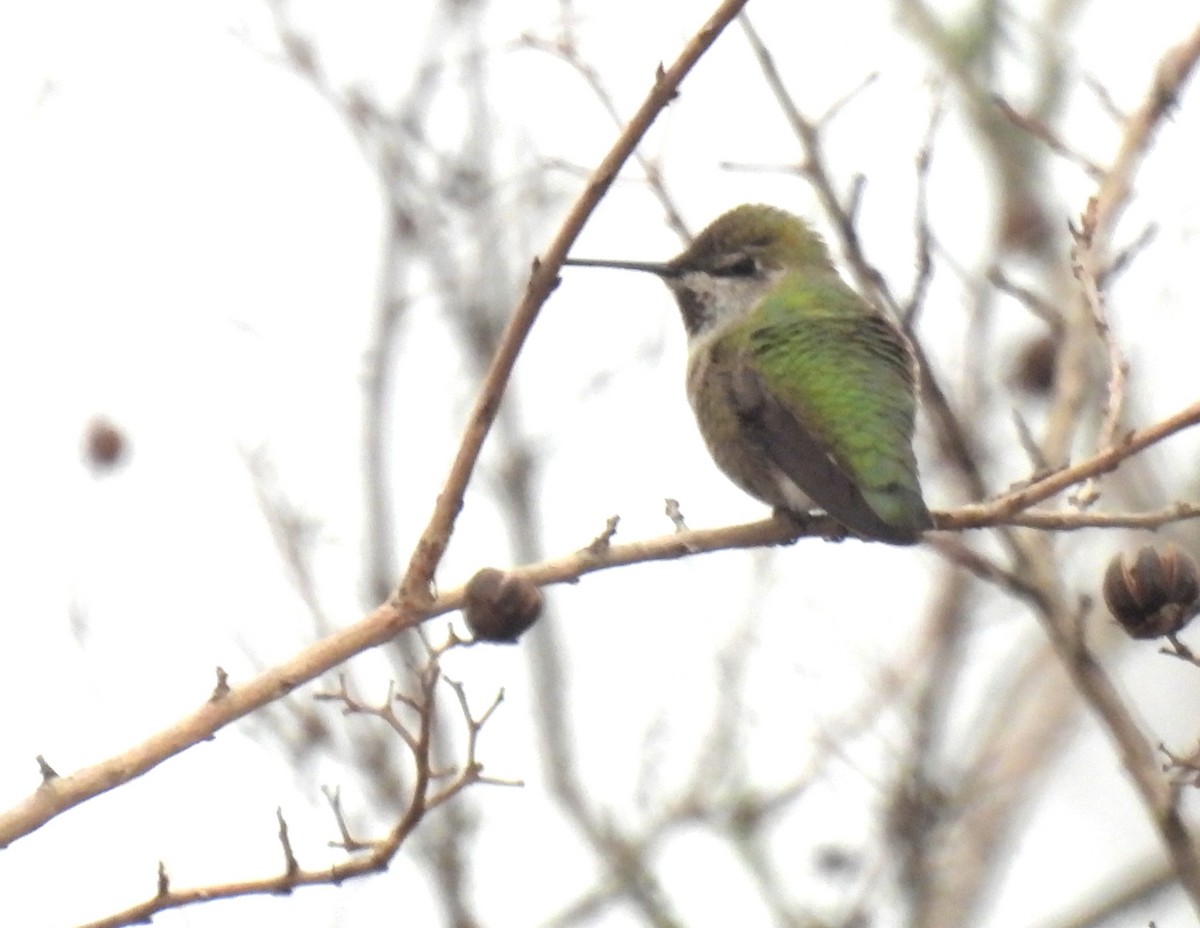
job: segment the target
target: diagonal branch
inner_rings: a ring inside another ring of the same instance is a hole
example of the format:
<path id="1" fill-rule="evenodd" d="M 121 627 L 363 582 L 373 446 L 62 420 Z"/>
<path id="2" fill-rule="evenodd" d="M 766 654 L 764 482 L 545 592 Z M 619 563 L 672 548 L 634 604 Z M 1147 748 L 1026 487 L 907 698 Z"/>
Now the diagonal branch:
<path id="1" fill-rule="evenodd" d="M 206 703 L 177 722 L 130 749 L 77 772 L 51 780 L 9 810 L 0 813 L 0 849 L 39 828 L 67 810 L 143 775 L 167 759 L 211 737 L 221 728 L 279 698 L 361 652 L 382 645 L 403 630 L 423 622 L 437 602 L 430 594 L 431 581 L 449 540 L 468 483 L 519 352 L 541 306 L 555 286 L 557 270 L 584 223 L 658 114 L 668 105 L 686 75 L 748 0 L 724 0 L 681 52 L 669 69 L 659 69 L 647 98 L 601 162 L 541 259 L 537 259 L 523 298 L 505 330 L 465 428 L 461 444 L 428 525 L 415 548 L 403 580 L 391 598 L 360 621 L 306 647 L 285 662 L 232 689 L 220 699 Z"/>
<path id="2" fill-rule="evenodd" d="M 468 420 L 456 457 L 428 524 L 416 546 L 403 579 L 392 600 L 423 606 L 431 600 L 430 589 L 434 574 L 448 544 L 469 481 L 481 449 L 497 413 L 501 398 L 519 353 L 543 303 L 557 284 L 557 272 L 583 225 L 655 119 L 674 97 L 682 80 L 730 21 L 736 16 L 748 0 L 726 0 L 685 47 L 670 69 L 659 69 L 651 91 L 595 171 L 542 258 L 535 259 L 526 292 L 503 333 Z"/>

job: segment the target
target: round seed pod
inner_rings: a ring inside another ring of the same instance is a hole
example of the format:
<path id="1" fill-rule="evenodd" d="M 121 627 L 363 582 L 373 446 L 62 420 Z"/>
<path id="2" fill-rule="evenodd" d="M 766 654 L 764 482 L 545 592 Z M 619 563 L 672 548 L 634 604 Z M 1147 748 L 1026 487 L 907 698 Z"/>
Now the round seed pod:
<path id="1" fill-rule="evenodd" d="M 539 588 L 529 580 L 492 568 L 483 568 L 476 573 L 467 584 L 463 611 L 466 623 L 477 640 L 501 643 L 515 643 L 519 636 L 535 623 L 543 610 L 543 597 Z"/>
<path id="2" fill-rule="evenodd" d="M 84 439 L 84 454 L 87 462 L 97 473 L 110 470 L 122 462 L 128 452 L 128 441 L 122 430 L 105 418 L 96 417 L 87 424 Z"/>
<path id="3" fill-rule="evenodd" d="M 1054 387 L 1058 349 L 1059 345 L 1057 340 L 1049 335 L 1040 335 L 1030 339 L 1022 346 L 1013 363 L 1010 380 L 1018 387 L 1031 395 L 1042 396 L 1048 395 Z"/>
<path id="4" fill-rule="evenodd" d="M 1122 555 L 1114 557 L 1108 565 L 1103 584 L 1103 595 L 1110 611 L 1131 637 L 1143 639 L 1176 634 L 1197 614 L 1200 598 L 1200 582 L 1194 560 L 1172 544 L 1160 550 L 1152 546 L 1145 546 L 1132 557 Z"/>

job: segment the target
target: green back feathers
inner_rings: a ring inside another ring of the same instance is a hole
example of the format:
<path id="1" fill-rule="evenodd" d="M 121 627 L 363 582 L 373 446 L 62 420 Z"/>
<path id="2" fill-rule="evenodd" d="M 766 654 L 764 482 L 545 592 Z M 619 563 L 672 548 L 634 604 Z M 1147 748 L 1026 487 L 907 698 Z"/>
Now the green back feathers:
<path id="1" fill-rule="evenodd" d="M 909 352 L 901 334 L 831 271 L 826 274 L 796 273 L 786 276 L 739 328 L 736 338 L 786 406 L 798 415 L 801 425 L 828 448 L 833 459 L 858 485 L 866 502 L 886 523 L 919 530 L 928 526 L 928 513 L 922 500 L 912 442 L 915 413 L 913 374 Z"/>

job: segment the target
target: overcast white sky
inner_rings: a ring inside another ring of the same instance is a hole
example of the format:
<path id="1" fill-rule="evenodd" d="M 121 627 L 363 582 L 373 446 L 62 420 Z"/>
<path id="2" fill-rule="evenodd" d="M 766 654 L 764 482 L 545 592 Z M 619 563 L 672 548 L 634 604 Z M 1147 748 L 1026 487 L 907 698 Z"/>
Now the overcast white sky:
<path id="1" fill-rule="evenodd" d="M 5 571 L 0 614 L 0 808 L 34 788 L 38 753 L 63 773 L 110 755 L 181 715 L 207 693 L 217 663 L 241 679 L 306 643 L 307 627 L 258 513 L 241 450 L 267 449 L 287 493 L 323 521 L 321 568 L 328 609 L 342 621 L 357 619 L 358 392 L 381 216 L 374 176 L 330 106 L 277 60 L 269 19 L 256 2 L 13 3 L 0 11 L 0 556 Z M 605 731 L 657 717 L 686 730 L 680 709 L 712 690 L 713 665 L 688 661 L 689 648 L 709 655 L 731 636 L 754 570 L 767 570 L 786 609 L 763 620 L 762 679 L 791 674 L 792 690 L 760 693 L 759 721 L 812 731 L 825 712 L 814 697 L 851 668 L 877 664 L 902 646 L 906 627 L 887 618 L 916 610 L 932 555 L 855 546 L 851 580 L 863 611 L 879 618 L 863 636 L 836 625 L 789 629 L 794 608 L 834 611 L 847 582 L 847 545 L 807 550 L 801 577 L 792 562 L 726 554 L 700 564 L 636 567 L 638 610 L 630 611 L 630 587 L 603 576 L 555 595 L 581 660 L 573 682 L 585 761 L 612 764 L 612 781 L 627 786 L 640 767 L 626 756 L 638 739 Z M 662 497 L 679 497 L 692 524 L 715 525 L 763 514 L 709 466 L 682 395 L 683 339 L 671 305 L 654 281 L 565 277 L 522 359 L 522 409 L 531 431 L 551 437 L 543 487 L 550 552 L 578 549 L 619 512 L 625 540 L 663 534 Z M 306 865 L 316 862 L 333 830 L 316 788 L 339 779 L 336 767 L 303 776 L 235 729 L 0 852 L 0 924 L 56 927 L 100 916 L 148 895 L 160 857 L 183 885 L 261 875 L 279 863 L 272 815 L 283 804 Z M 877 2 L 793 6 L 757 0 L 750 8 L 811 112 L 820 112 L 877 69 L 882 76 L 830 138 L 831 156 L 871 179 L 862 224 L 872 253 L 903 290 L 911 272 L 911 165 L 930 104 L 924 63 Z M 792 178 L 720 169 L 719 162 L 784 163 L 797 157 L 786 126 L 762 90 L 740 34 L 731 28 L 648 141 L 694 229 L 737 201 L 767 200 L 816 216 L 812 195 Z M 578 866 L 559 823 L 527 815 L 539 776 L 523 708 L 531 697 L 515 652 L 456 654 L 453 670 L 482 705 L 502 685 L 510 696 L 485 744 L 489 770 L 531 781 L 528 790 L 489 793 L 479 889 L 485 913 L 502 897 L 515 925 L 541 917 L 571 895 L 513 898 L 510 841 L 514 830 Z M 504 127 L 551 157 L 589 168 L 603 154 L 614 130 L 581 83 L 546 54 L 512 48 L 522 31 L 551 35 L 557 4 L 525 1 L 492 18 L 488 38 Z M 422 28 L 410 25 L 417 3 L 298 4 L 295 22 L 316 41 L 335 84 L 360 80 L 384 94 L 403 83 Z M 584 45 L 628 113 L 662 60 L 670 61 L 712 3 L 580 2 Z M 1190 3 L 1099 0 L 1080 27 L 1079 70 L 1100 75 L 1121 105 L 1134 105 L 1161 50 L 1193 26 Z M 290 925 L 375 924 L 422 905 L 400 864 L 387 877 L 293 898 L 242 901 L 161 918 L 164 925 Z M 1195 249 L 1197 186 L 1176 184 L 1200 145 L 1193 103 L 1168 130 L 1128 229 L 1171 202 L 1183 216 L 1164 229 L 1154 292 L 1157 326 L 1185 320 L 1167 269 Z M 661 258 L 678 248 L 653 200 L 638 184 L 618 185 L 581 238 L 580 255 Z M 931 194 L 938 232 L 968 267 L 987 223 L 977 174 L 942 172 Z M 1098 750 L 1110 779 L 1084 786 L 1054 826 L 1069 835 L 1087 822 L 1099 863 L 1110 841 L 1154 846 L 1141 823 L 1098 810 L 1112 785 L 1111 757 Z M 417 421 L 427 452 L 408 463 L 412 498 L 401 501 L 404 539 L 417 530 L 450 461 L 455 423 Z M 673 866 L 696 882 L 689 925 L 735 925 L 748 895 L 695 877 L 722 869 L 721 857 L 688 846 Z M 112 417 L 132 438 L 130 465 L 99 481 L 80 462 L 83 426 L 96 413 Z M 469 507 L 470 530 L 451 552 L 442 579 L 452 585 L 503 554 L 502 532 Z M 467 401 L 472 392 L 435 343 L 410 382 Z M 1069 123 L 1081 144 L 1109 153 L 1114 130 L 1084 105 Z M 1148 398 L 1149 414 L 1167 414 L 1195 395 L 1195 377 L 1179 376 Z M 1154 345 L 1153 364 L 1192 371 L 1195 340 Z M 1028 873 L 1011 900 L 1011 925 L 1041 909 Z M 1088 182 L 1064 179 L 1064 217 L 1081 206 Z M 681 608 L 679 588 L 697 585 L 709 617 Z M 951 120 L 939 160 L 970 144 Z M 566 203 L 578 179 L 557 171 L 550 186 Z M 636 362 L 645 345 L 663 345 L 660 365 Z M 609 369 L 624 373 L 592 394 L 588 381 Z M 1032 849 L 1013 872 L 1042 867 Z M 614 665 L 637 692 L 612 685 Z M 956 300 L 954 282 L 938 283 L 943 300 Z M 868 827 L 840 820 L 831 835 Z M 1150 350 L 1132 336 L 1134 362 Z M 82 640 L 70 618 L 87 614 Z"/>

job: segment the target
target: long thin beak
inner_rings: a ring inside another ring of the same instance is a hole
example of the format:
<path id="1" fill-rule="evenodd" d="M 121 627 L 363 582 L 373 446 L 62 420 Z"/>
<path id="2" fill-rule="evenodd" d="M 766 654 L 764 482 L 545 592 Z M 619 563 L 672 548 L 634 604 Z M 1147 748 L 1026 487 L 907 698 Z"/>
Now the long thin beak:
<path id="1" fill-rule="evenodd" d="M 651 262 L 577 258 L 568 258 L 563 263 L 568 266 L 593 267 L 638 271 L 653 274 L 661 278 L 668 278 L 676 275 L 668 264 Z"/>

